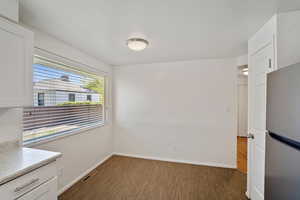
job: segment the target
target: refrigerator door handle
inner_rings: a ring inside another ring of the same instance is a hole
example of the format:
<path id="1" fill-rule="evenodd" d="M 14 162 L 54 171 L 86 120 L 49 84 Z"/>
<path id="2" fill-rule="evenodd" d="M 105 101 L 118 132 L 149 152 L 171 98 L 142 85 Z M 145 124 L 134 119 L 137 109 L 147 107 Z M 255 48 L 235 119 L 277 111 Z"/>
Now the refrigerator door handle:
<path id="1" fill-rule="evenodd" d="M 268 134 L 269 132 L 270 137 L 271 137 L 276 140 L 289 146 L 294 148 L 298 150 L 300 150 L 300 142 L 284 137 L 277 134 L 269 131 Z"/>

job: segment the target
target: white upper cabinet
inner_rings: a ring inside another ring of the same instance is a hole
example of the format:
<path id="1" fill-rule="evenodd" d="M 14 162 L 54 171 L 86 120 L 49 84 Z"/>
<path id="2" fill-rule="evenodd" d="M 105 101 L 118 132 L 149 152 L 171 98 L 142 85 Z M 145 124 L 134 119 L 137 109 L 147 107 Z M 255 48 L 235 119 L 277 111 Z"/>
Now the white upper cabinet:
<path id="1" fill-rule="evenodd" d="M 20 21 L 19 20 L 19 0 L 0 0 L 0 15 L 16 22 Z"/>
<path id="2" fill-rule="evenodd" d="M 293 11 L 276 14 L 249 40 L 248 45 L 248 52 L 249 56 L 253 55 L 258 51 L 272 43 L 273 47 L 274 54 L 272 60 L 273 61 L 272 65 L 274 70 L 294 64 L 299 63 L 300 61 L 300 14 L 300 10 L 296 11 Z"/>
<path id="3" fill-rule="evenodd" d="M 277 19 L 277 15 L 275 15 L 259 30 L 258 31 L 248 42 L 248 56 L 249 68 L 251 68 L 251 61 L 252 61 L 251 57 L 256 54 L 260 51 L 268 46 L 272 48 L 272 54 L 269 56 L 267 66 L 268 64 L 269 69 L 268 71 L 276 70 L 277 68 L 277 37 L 278 33 L 277 30 L 278 24 Z"/>
<path id="4" fill-rule="evenodd" d="M 277 33 L 277 49 L 278 68 L 280 68 L 288 66 L 300 62 L 300 12 L 299 10 L 297 11 L 287 12 L 278 14 L 277 17 L 278 28 Z"/>
<path id="5" fill-rule="evenodd" d="M 0 18 L 0 83 L 0 107 L 20 107 L 32 105 L 32 67 L 33 45 L 33 33 L 30 31 L 20 26 L 5 19 Z"/>

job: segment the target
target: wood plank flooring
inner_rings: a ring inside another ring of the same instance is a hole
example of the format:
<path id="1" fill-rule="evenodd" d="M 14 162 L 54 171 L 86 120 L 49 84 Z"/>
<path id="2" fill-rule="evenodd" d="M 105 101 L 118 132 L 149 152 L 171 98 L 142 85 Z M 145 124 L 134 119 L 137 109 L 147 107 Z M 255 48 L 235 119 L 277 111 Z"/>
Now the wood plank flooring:
<path id="1" fill-rule="evenodd" d="M 238 171 L 233 169 L 228 169 L 195 165 L 175 163 L 142 159 L 132 158 L 120 156 L 113 156 L 108 160 L 97 168 L 88 179 L 84 181 L 80 181 L 60 196 L 58 200 L 246 200 L 245 194 L 246 186 L 246 176 Z"/>
<path id="2" fill-rule="evenodd" d="M 247 172 L 247 138 L 245 137 L 237 137 L 237 167 L 239 171 L 246 174 Z"/>

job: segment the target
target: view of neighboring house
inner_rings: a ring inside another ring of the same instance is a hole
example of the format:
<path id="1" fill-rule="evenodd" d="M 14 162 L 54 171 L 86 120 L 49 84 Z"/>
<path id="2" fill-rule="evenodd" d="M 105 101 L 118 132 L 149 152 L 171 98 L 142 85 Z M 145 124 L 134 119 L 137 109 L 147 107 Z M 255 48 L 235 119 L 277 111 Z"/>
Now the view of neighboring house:
<path id="1" fill-rule="evenodd" d="M 85 88 L 79 85 L 74 83 L 69 80 L 69 76 L 63 75 L 59 78 L 45 79 L 34 82 L 34 106 L 53 106 L 60 105 L 67 102 L 85 102 L 100 103 L 100 94 L 95 91 Z"/>

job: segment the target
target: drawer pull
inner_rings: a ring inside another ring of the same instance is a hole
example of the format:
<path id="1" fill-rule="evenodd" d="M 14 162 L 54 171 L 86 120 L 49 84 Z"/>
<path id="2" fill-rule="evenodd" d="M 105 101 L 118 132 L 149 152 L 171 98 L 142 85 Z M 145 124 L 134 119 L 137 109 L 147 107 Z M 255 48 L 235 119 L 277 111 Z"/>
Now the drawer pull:
<path id="1" fill-rule="evenodd" d="M 16 192 L 16 193 L 21 191 L 26 188 L 39 181 L 39 178 L 35 178 L 37 179 L 32 179 L 30 182 L 26 183 L 23 185 L 15 188 L 14 192 Z"/>

